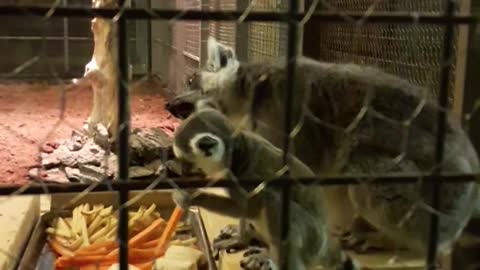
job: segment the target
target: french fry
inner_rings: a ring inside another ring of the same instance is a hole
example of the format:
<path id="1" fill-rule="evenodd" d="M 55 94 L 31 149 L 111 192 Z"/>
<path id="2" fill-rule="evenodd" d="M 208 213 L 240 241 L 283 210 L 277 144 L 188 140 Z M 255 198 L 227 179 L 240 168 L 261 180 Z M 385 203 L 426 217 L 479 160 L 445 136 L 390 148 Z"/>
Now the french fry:
<path id="1" fill-rule="evenodd" d="M 76 251 L 75 254 L 78 252 L 82 252 L 86 253 L 89 251 L 94 251 L 98 249 L 104 248 L 108 250 L 111 250 L 115 248 L 118 244 L 114 241 L 107 241 L 109 242 L 105 242 L 92 244 L 90 246 L 84 247 L 81 248 Z"/>
<path id="2" fill-rule="evenodd" d="M 50 246 L 56 253 L 62 255 L 60 256 L 69 257 L 74 255 L 74 253 L 72 251 L 62 245 L 57 241 L 54 239 L 52 239 L 48 241 Z"/>
<path id="3" fill-rule="evenodd" d="M 112 206 L 108 206 L 110 207 L 105 208 L 100 211 L 100 216 L 105 217 L 109 216 L 110 215 L 111 215 L 113 207 Z"/>
<path id="4" fill-rule="evenodd" d="M 82 246 L 86 246 L 90 245 L 89 236 L 88 238 L 88 233 L 87 224 L 85 216 L 81 216 L 81 234 L 83 242 Z"/>
<path id="5" fill-rule="evenodd" d="M 146 210 L 145 211 L 144 215 L 147 216 L 151 216 L 154 212 L 156 208 L 156 206 L 153 202 L 150 207 Z"/>
<path id="6" fill-rule="evenodd" d="M 71 238 L 71 233 L 70 231 L 66 231 L 59 228 L 48 227 L 46 230 L 47 233 L 51 235 L 60 236 L 67 238 Z"/>
<path id="7" fill-rule="evenodd" d="M 102 219 L 103 218 L 99 215 L 96 215 L 95 219 L 89 225 L 87 230 L 89 235 L 93 234 L 102 224 L 101 225 Z"/>

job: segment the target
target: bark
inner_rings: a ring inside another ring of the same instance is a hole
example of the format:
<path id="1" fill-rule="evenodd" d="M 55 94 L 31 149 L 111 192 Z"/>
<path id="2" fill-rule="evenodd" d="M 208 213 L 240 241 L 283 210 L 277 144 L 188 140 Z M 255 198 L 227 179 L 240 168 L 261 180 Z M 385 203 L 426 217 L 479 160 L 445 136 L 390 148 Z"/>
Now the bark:
<path id="1" fill-rule="evenodd" d="M 116 137 L 116 131 L 118 123 L 118 103 L 117 99 L 118 93 L 118 77 L 119 79 L 117 28 L 116 24 L 112 20 L 95 17 L 90 24 L 94 39 L 94 49 L 92 58 L 85 68 L 84 80 L 90 84 L 93 91 L 93 104 L 91 112 L 86 124 L 85 128 L 90 137 L 95 137 L 100 130 L 107 130 L 110 142 L 114 141 Z M 102 8 L 117 7 L 117 0 L 92 0 L 92 6 L 97 8 L 104 7 Z"/>

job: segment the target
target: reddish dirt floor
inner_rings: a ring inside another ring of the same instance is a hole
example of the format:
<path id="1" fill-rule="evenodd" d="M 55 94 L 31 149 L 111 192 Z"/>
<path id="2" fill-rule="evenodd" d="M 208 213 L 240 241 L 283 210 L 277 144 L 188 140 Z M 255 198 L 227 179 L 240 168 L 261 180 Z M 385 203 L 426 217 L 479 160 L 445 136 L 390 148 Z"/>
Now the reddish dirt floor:
<path id="1" fill-rule="evenodd" d="M 28 169 L 37 164 L 41 146 L 48 142 L 54 142 L 70 138 L 73 129 L 81 130 L 83 123 L 87 118 L 90 112 L 92 99 L 92 92 L 90 87 L 69 86 L 65 87 L 59 86 L 50 86 L 46 84 L 5 84 L 0 86 L 0 183 L 20 185 L 26 183 Z M 138 91 L 131 94 L 132 128 L 144 128 L 159 127 L 167 133 L 172 134 L 179 121 L 164 109 L 165 100 L 159 92 L 149 91 Z M 64 102 L 64 114 L 62 119 L 62 98 Z M 62 97 L 64 92 L 66 97 Z"/>

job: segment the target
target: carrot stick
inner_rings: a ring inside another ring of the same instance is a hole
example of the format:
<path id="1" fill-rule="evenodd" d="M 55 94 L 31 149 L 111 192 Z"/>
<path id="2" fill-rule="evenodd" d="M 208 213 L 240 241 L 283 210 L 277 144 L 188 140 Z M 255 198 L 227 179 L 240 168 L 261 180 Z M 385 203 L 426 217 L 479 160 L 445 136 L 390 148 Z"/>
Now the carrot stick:
<path id="1" fill-rule="evenodd" d="M 167 242 L 170 238 L 175 230 L 176 227 L 178 222 L 179 222 L 183 215 L 184 210 L 180 207 L 177 206 L 174 210 L 168 221 L 167 225 L 163 233 L 160 238 L 159 242 L 155 248 L 155 252 L 157 256 L 162 256 L 165 251 L 165 247 Z"/>
<path id="2" fill-rule="evenodd" d="M 74 256 L 74 253 L 70 250 L 62 245 L 57 241 L 53 239 L 52 239 L 48 241 L 50 246 L 54 252 L 55 251 L 58 254 L 62 256 L 69 257 Z"/>
<path id="3" fill-rule="evenodd" d="M 134 265 L 141 270 L 151 270 L 153 265 L 153 263 L 151 260 L 150 262 L 135 264 Z"/>
<path id="4" fill-rule="evenodd" d="M 128 253 L 128 258 L 146 258 L 155 257 L 155 250 L 154 248 L 146 249 L 133 248 L 129 248 Z M 114 260 L 118 259 L 118 254 L 119 250 L 117 249 L 107 254 L 105 257 L 106 260 Z"/>
<path id="5" fill-rule="evenodd" d="M 89 265 L 84 265 L 79 267 L 78 270 L 107 270 L 112 266 L 110 265 L 105 265 L 91 264 L 87 264 Z"/>
<path id="6" fill-rule="evenodd" d="M 104 242 L 101 242 L 92 244 L 88 246 L 83 247 L 75 251 L 75 253 L 82 252 L 94 251 L 101 248 L 105 247 L 108 250 L 110 250 L 114 248 L 118 245 L 115 241 L 108 241 Z"/>
<path id="7" fill-rule="evenodd" d="M 150 238 L 155 234 L 155 232 L 159 231 L 165 222 L 162 218 L 158 218 L 150 225 L 142 231 L 140 232 L 129 240 L 128 244 L 129 248 L 137 246 L 148 240 Z M 113 259 L 114 257 L 118 257 L 119 252 L 119 248 L 116 248 L 107 254 L 106 258 L 109 259 Z"/>
<path id="8" fill-rule="evenodd" d="M 128 245 L 132 247 L 134 247 L 141 243 L 142 243 L 148 240 L 149 238 L 150 237 L 154 236 L 154 233 L 159 231 L 160 228 L 164 226 L 165 220 L 161 218 L 158 218 L 150 225 L 142 231 L 140 232 L 129 240 Z"/>
<path id="9" fill-rule="evenodd" d="M 80 266 L 84 265 L 93 264 L 101 261 L 106 257 L 103 255 L 92 255 L 90 256 L 83 256 L 65 257 L 61 257 L 56 260 L 55 265 L 56 268 L 64 268 L 74 266 Z"/>
<path id="10" fill-rule="evenodd" d="M 152 248 L 156 247 L 159 241 L 159 238 L 157 238 L 141 244 L 140 246 L 139 244 L 139 248 L 145 249 L 146 248 Z"/>
<path id="11" fill-rule="evenodd" d="M 98 249 L 89 251 L 90 250 L 84 251 L 80 251 L 80 250 L 75 252 L 74 255 L 75 256 L 80 256 L 97 255 L 107 255 L 109 252 L 110 251 L 106 249 L 108 248 L 103 247 Z"/>

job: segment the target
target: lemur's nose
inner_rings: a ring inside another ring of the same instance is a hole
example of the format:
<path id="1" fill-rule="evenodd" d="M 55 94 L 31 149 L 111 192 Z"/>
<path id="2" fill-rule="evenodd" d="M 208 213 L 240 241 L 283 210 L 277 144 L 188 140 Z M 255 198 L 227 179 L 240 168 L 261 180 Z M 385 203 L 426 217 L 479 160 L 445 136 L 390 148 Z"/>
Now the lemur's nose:
<path id="1" fill-rule="evenodd" d="M 212 149 L 218 144 L 217 140 L 209 136 L 204 136 L 198 140 L 197 144 L 198 148 L 204 152 L 206 156 L 211 156 L 212 154 Z"/>

